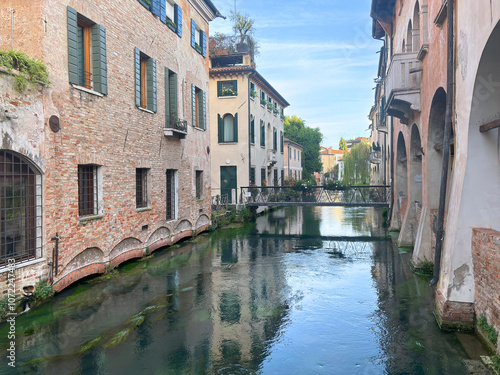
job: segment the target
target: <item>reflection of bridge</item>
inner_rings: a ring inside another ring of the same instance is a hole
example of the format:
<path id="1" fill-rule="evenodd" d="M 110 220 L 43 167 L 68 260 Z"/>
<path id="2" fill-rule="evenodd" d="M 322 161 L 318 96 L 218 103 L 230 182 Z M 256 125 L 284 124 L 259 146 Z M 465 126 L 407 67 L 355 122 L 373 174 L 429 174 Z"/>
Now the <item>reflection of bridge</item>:
<path id="1" fill-rule="evenodd" d="M 248 207 L 269 206 L 335 206 L 362 207 L 389 206 L 390 198 L 390 186 L 382 185 L 364 185 L 362 186 L 352 186 L 339 189 L 333 189 L 322 186 L 292 186 L 272 186 L 250 187 L 241 187 L 240 201 Z"/>

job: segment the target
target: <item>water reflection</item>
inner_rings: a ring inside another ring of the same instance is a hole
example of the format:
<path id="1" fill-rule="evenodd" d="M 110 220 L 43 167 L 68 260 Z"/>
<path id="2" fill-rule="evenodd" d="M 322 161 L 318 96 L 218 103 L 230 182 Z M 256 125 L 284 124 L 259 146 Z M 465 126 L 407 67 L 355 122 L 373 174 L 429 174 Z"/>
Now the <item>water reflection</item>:
<path id="1" fill-rule="evenodd" d="M 442 335 L 432 317 L 432 295 L 426 285 L 427 281 L 412 274 L 407 266 L 408 254 L 400 254 L 384 236 L 376 209 L 323 208 L 279 209 L 259 218 L 256 223 L 233 232 L 222 231 L 203 236 L 176 249 L 156 253 L 147 259 L 127 264 L 99 280 L 86 280 L 58 295 L 54 301 L 17 318 L 18 363 L 28 363 L 19 369 L 19 373 L 60 374 L 307 374 L 463 374 L 460 359 L 465 356 L 453 335 Z M 4 323 L 0 328 L 0 337 L 6 337 L 7 327 Z M 0 368 L 9 370 L 3 357 Z M 0 350 L 7 349 L 2 341 Z"/>

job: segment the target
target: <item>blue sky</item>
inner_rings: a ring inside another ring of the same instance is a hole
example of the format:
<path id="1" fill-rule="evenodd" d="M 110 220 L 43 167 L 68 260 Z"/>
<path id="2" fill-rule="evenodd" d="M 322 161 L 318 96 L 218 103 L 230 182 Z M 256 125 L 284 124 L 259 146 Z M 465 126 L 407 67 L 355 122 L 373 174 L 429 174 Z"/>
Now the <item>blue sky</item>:
<path id="1" fill-rule="evenodd" d="M 343 0 L 236 0 L 236 7 L 239 12 L 246 13 L 255 20 L 256 38 L 260 44 L 260 56 L 256 57 L 257 69 L 266 79 L 291 104 L 285 111 L 285 115 L 295 115 L 305 120 L 309 127 L 319 127 L 324 136 L 323 146 L 338 148 L 340 137 L 349 138 L 370 135 L 367 131 L 369 125 L 368 114 L 373 103 L 375 80 L 379 56 L 376 52 L 381 48 L 381 42 L 371 38 L 370 0 L 347 1 Z M 210 35 L 216 32 L 231 33 L 231 21 L 218 18 L 210 23 Z M 211 0 L 224 16 L 228 16 L 235 5 L 234 0 Z"/>

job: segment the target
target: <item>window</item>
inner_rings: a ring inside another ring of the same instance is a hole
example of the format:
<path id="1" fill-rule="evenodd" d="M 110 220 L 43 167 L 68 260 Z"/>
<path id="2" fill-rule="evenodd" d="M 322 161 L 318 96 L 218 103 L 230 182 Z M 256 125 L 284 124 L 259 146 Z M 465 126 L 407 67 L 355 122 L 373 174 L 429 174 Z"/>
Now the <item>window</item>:
<path id="1" fill-rule="evenodd" d="M 156 16 L 173 31 L 177 33 L 179 37 L 182 37 L 182 8 L 176 4 L 175 4 L 173 0 L 137 0 L 142 5 L 154 15 Z"/>
<path id="2" fill-rule="evenodd" d="M 195 180 L 196 188 L 196 199 L 202 199 L 203 197 L 203 171 L 196 170 L 196 182 Z"/>
<path id="3" fill-rule="evenodd" d="M 177 128 L 178 112 L 178 78 L 176 73 L 166 68 L 165 69 L 165 108 L 166 128 Z"/>
<path id="4" fill-rule="evenodd" d="M 292 150 L 294 151 L 294 160 L 296 160 L 296 149 Z"/>
<path id="5" fill-rule="evenodd" d="M 238 113 L 233 116 L 230 114 L 226 114 L 222 119 L 220 115 L 218 115 L 218 143 L 238 142 Z"/>
<path id="6" fill-rule="evenodd" d="M 274 186 L 278 186 L 278 171 L 279 170 L 275 169 L 273 171 L 273 178 L 274 176 L 273 180 Z"/>
<path id="7" fill-rule="evenodd" d="M 250 170 L 250 177 L 249 181 L 250 185 L 252 185 L 256 184 L 255 175 L 255 168 L 251 167 Z"/>
<path id="8" fill-rule="evenodd" d="M 227 81 L 218 81 L 217 84 L 217 94 L 219 97 L 228 96 L 237 96 L 237 80 L 231 80 Z"/>
<path id="9" fill-rule="evenodd" d="M 99 193 L 101 189 L 101 184 L 99 184 L 101 168 L 96 165 L 78 165 L 78 185 L 79 207 L 79 216 L 93 216 L 101 214 L 101 210 L 100 203 L 101 197 Z"/>
<path id="10" fill-rule="evenodd" d="M 207 55 L 207 34 L 198 27 L 193 19 L 191 19 L 191 46 L 200 54 L 205 58 Z"/>
<path id="11" fill-rule="evenodd" d="M 281 170 L 281 185 L 284 186 L 285 177 L 284 176 L 284 170 Z"/>
<path id="12" fill-rule="evenodd" d="M 206 130 L 206 93 L 197 87 L 192 83 L 192 109 L 193 127 L 200 128 L 198 129 Z"/>
<path id="13" fill-rule="evenodd" d="M 107 66 L 106 43 L 106 29 L 77 13 L 76 10 L 68 6 L 67 11 L 68 47 L 68 62 L 69 82 L 73 84 L 93 90 L 102 94 L 107 95 Z"/>
<path id="14" fill-rule="evenodd" d="M 265 126 L 263 121 L 261 119 L 260 132 L 260 143 L 261 147 L 265 147 L 266 146 L 265 137 Z"/>
<path id="15" fill-rule="evenodd" d="M 255 84 L 252 82 L 250 82 L 250 95 L 251 99 L 254 99 L 256 95 Z"/>
<path id="16" fill-rule="evenodd" d="M 266 106 L 266 96 L 265 91 L 264 93 L 261 89 L 260 93 L 260 97 L 261 103 L 262 106 Z"/>
<path id="17" fill-rule="evenodd" d="M 167 169 L 166 172 L 166 220 L 172 220 L 176 219 L 177 213 L 176 215 L 177 201 L 177 170 Z"/>
<path id="18" fill-rule="evenodd" d="M 149 202 L 148 197 L 148 179 L 149 169 L 143 168 L 137 168 L 136 171 L 136 208 L 143 208 L 148 207 Z"/>
<path id="19" fill-rule="evenodd" d="M 277 151 L 277 131 L 275 127 L 273 127 L 273 151 Z"/>
<path id="20" fill-rule="evenodd" d="M 20 155 L 6 150 L 0 150 L 0 224 L 1 228 L 0 237 L 0 266 L 7 264 L 10 258 L 20 262 L 32 259 L 36 257 L 41 257 L 42 233 L 42 186 L 41 175 L 31 162 Z"/>
<path id="21" fill-rule="evenodd" d="M 250 138 L 251 144 L 255 144 L 255 120 L 253 117 L 250 124 Z"/>
<path id="22" fill-rule="evenodd" d="M 265 168 L 261 168 L 261 186 L 266 186 L 266 170 Z"/>
<path id="23" fill-rule="evenodd" d="M 280 131 L 280 151 L 283 155 L 284 151 L 284 138 L 283 131 Z"/>
<path id="24" fill-rule="evenodd" d="M 135 106 L 155 112 L 157 111 L 157 94 L 156 71 L 156 60 L 144 54 L 137 48 L 135 48 Z"/>

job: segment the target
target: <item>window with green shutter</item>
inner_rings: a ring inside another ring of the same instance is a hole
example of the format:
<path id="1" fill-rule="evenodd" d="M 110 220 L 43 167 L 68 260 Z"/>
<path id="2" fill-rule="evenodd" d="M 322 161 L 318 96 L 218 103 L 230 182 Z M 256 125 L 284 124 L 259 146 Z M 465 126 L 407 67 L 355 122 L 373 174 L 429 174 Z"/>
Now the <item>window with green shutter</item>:
<path id="1" fill-rule="evenodd" d="M 265 147 L 266 146 L 265 137 L 265 126 L 263 121 L 261 119 L 260 130 L 260 145 L 261 147 Z"/>
<path id="2" fill-rule="evenodd" d="M 251 144 L 255 144 L 255 119 L 253 119 L 251 120 L 250 129 L 250 136 Z"/>
<path id="3" fill-rule="evenodd" d="M 207 55 L 207 36 L 206 32 L 200 29 L 200 28 L 192 18 L 191 20 L 191 46 L 200 54 L 204 57 L 208 56 Z"/>
<path id="4" fill-rule="evenodd" d="M 157 112 L 157 92 L 156 69 L 156 60 L 144 54 L 136 47 L 134 51 L 135 91 L 135 102 L 137 107 L 149 110 L 153 112 Z"/>
<path id="5" fill-rule="evenodd" d="M 273 127 L 273 151 L 277 151 L 277 132 L 276 128 Z"/>
<path id="6" fill-rule="evenodd" d="M 172 71 L 165 67 L 164 71 L 165 81 L 165 108 L 166 128 L 176 128 L 178 119 L 178 98 L 177 94 L 178 84 L 178 78 L 176 73 Z"/>
<path id="7" fill-rule="evenodd" d="M 256 168 L 252 167 L 250 169 L 250 175 L 249 182 L 250 186 L 254 185 L 256 184 L 255 175 L 255 169 Z"/>
<path id="8" fill-rule="evenodd" d="M 217 93 L 218 97 L 237 96 L 238 89 L 237 88 L 237 80 L 228 80 L 226 81 L 218 81 L 217 84 Z"/>
<path id="9" fill-rule="evenodd" d="M 106 32 L 105 28 L 88 19 L 82 15 L 76 12 L 76 10 L 68 6 L 67 11 L 68 51 L 68 62 L 69 82 L 75 85 L 80 86 L 107 95 L 108 91 L 107 84 L 107 65 L 106 42 Z"/>
<path id="10" fill-rule="evenodd" d="M 237 112 L 234 116 L 231 114 L 227 114 L 222 117 L 218 114 L 218 143 L 233 143 L 238 142 L 238 116 Z"/>
<path id="11" fill-rule="evenodd" d="M 261 186 L 266 186 L 267 181 L 266 180 L 266 170 L 265 168 L 261 168 Z"/>
<path id="12" fill-rule="evenodd" d="M 206 131 L 207 120 L 206 119 L 206 93 L 202 90 L 197 87 L 193 84 L 191 85 L 192 89 L 191 91 L 192 101 L 192 117 L 193 123 L 192 121 L 193 126 Z"/>
<path id="13" fill-rule="evenodd" d="M 283 131 L 280 131 L 280 151 L 283 155 L 284 151 L 284 138 Z"/>

